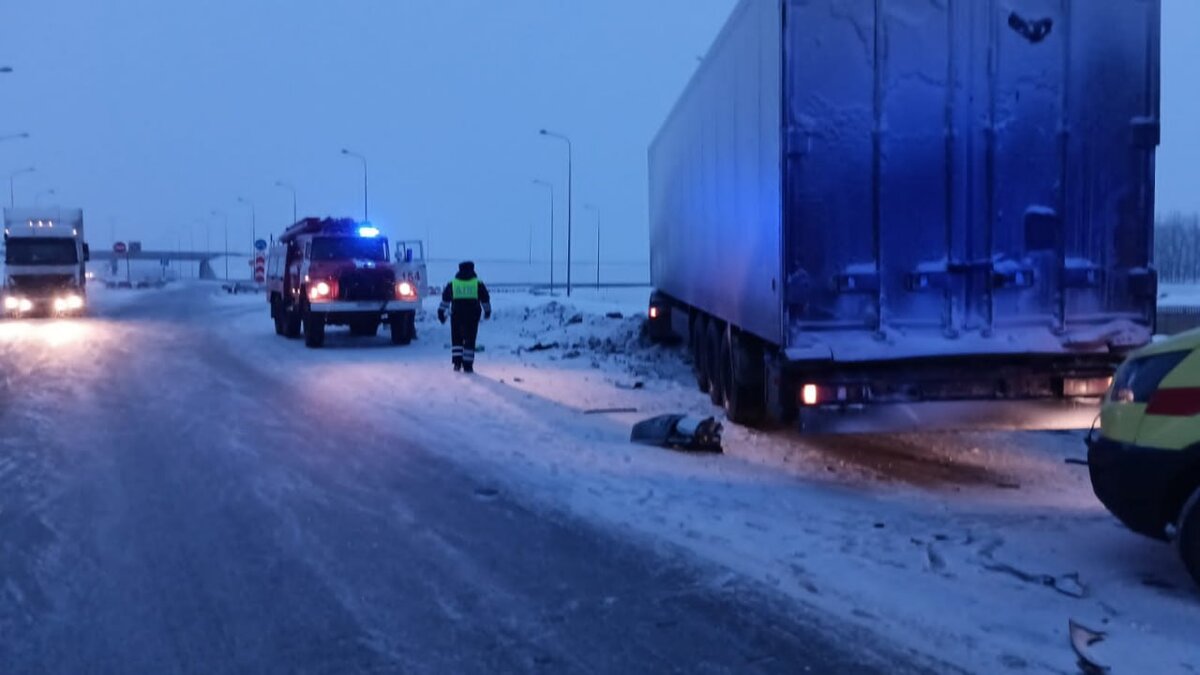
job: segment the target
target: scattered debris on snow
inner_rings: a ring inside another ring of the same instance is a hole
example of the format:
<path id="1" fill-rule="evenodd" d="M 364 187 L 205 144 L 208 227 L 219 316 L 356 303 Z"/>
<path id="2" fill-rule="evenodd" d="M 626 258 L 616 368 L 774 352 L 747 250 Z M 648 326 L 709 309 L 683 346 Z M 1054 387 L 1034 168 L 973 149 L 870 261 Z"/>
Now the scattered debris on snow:
<path id="1" fill-rule="evenodd" d="M 1101 675 L 1110 672 L 1110 668 L 1096 662 L 1088 653 L 1088 647 L 1103 641 L 1107 636 L 1106 634 L 1086 628 L 1072 619 L 1068 623 L 1070 643 L 1078 659 L 1078 665 L 1083 675 Z"/>
<path id="2" fill-rule="evenodd" d="M 635 425 L 631 435 L 631 441 L 635 443 L 700 452 L 722 452 L 721 439 L 723 428 L 713 417 L 703 418 L 684 415 L 664 415 L 639 422 Z"/>

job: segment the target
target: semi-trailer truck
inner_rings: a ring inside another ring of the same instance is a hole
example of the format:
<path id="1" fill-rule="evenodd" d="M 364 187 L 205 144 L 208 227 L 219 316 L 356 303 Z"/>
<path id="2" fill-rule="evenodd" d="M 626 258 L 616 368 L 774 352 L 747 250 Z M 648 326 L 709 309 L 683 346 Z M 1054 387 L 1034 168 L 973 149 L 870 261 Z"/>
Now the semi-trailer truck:
<path id="1" fill-rule="evenodd" d="M 85 238 L 82 210 L 52 207 L 39 209 L 4 209 L 4 245 L 3 306 L 4 314 L 9 317 L 52 316 L 71 316 L 83 314 L 86 308 L 86 267 L 90 254 Z"/>
<path id="2" fill-rule="evenodd" d="M 1159 62 L 1160 0 L 741 0 L 654 140 L 649 151 L 651 277 L 650 332 L 656 338 L 681 337 L 692 353 L 699 385 L 734 421 L 797 420 L 809 432 L 941 427 L 1086 427 L 1124 354 L 1151 341 L 1158 283 L 1152 264 L 1155 153 L 1159 142 Z"/>

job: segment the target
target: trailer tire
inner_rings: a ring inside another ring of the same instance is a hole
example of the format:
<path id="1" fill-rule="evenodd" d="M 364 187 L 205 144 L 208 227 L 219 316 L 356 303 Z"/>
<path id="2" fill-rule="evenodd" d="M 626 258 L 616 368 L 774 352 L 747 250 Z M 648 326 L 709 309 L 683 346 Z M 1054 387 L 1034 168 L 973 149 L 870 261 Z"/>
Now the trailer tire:
<path id="1" fill-rule="evenodd" d="M 728 419 L 732 422 L 745 426 L 757 426 L 762 424 L 765 416 L 765 386 L 763 380 L 764 367 L 761 353 L 745 338 L 731 330 L 725 331 L 720 357 L 721 376 L 723 395 L 722 403 Z"/>
<path id="2" fill-rule="evenodd" d="M 724 392 L 726 383 L 722 378 L 723 371 L 720 358 L 723 339 L 722 334 L 724 330 L 722 324 L 716 320 L 710 320 L 706 322 L 705 355 L 705 361 L 709 382 L 709 394 L 711 402 L 717 406 L 724 406 Z"/>
<path id="3" fill-rule="evenodd" d="M 325 317 L 306 308 L 303 314 L 303 331 L 306 346 L 314 349 L 324 346 L 326 329 Z"/>
<path id="4" fill-rule="evenodd" d="M 415 312 L 403 312 L 391 318 L 391 340 L 393 344 L 402 346 L 410 344 L 415 337 L 416 332 L 415 325 Z"/>
<path id="5" fill-rule="evenodd" d="M 1178 548 L 1185 567 L 1196 583 L 1200 585 L 1200 486 L 1198 486 L 1186 503 L 1180 515 L 1177 542 Z"/>
<path id="6" fill-rule="evenodd" d="M 691 355 L 693 362 L 693 368 L 699 390 L 704 393 L 709 392 L 711 382 L 708 371 L 707 351 L 705 347 L 707 340 L 706 328 L 707 320 L 703 315 L 696 314 L 691 323 L 691 333 L 689 343 Z"/>

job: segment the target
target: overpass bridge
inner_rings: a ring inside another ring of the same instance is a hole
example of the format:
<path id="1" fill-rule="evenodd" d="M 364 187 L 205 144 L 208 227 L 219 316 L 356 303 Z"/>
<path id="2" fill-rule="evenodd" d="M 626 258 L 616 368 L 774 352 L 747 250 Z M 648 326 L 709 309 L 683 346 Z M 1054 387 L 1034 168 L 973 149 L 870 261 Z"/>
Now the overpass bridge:
<path id="1" fill-rule="evenodd" d="M 185 251 L 141 250 L 136 252 L 118 253 L 107 251 L 91 251 L 91 258 L 92 262 L 102 262 L 110 264 L 115 269 L 117 263 L 121 261 L 155 261 L 166 266 L 174 262 L 198 263 L 199 267 L 199 278 L 207 280 L 220 280 L 211 264 L 213 260 L 226 257 L 243 258 L 250 258 L 251 254 L 240 252 L 224 251 Z"/>

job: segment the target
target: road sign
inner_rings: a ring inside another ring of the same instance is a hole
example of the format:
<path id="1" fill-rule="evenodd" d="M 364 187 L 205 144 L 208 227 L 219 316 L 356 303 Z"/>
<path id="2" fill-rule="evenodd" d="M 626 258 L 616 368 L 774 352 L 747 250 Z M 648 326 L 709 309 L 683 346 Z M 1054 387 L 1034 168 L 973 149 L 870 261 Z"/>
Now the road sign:
<path id="1" fill-rule="evenodd" d="M 128 249 L 126 244 L 123 242 L 117 242 L 113 244 L 113 249 L 114 253 L 118 254 L 122 254 L 126 253 Z"/>
<path id="2" fill-rule="evenodd" d="M 131 253 L 140 253 L 142 250 L 142 243 L 139 241 L 131 241 L 128 245 L 128 251 Z"/>
<path id="3" fill-rule="evenodd" d="M 255 249 L 258 251 L 264 251 L 267 249 L 268 245 L 266 241 L 259 238 L 254 244 Z"/>

